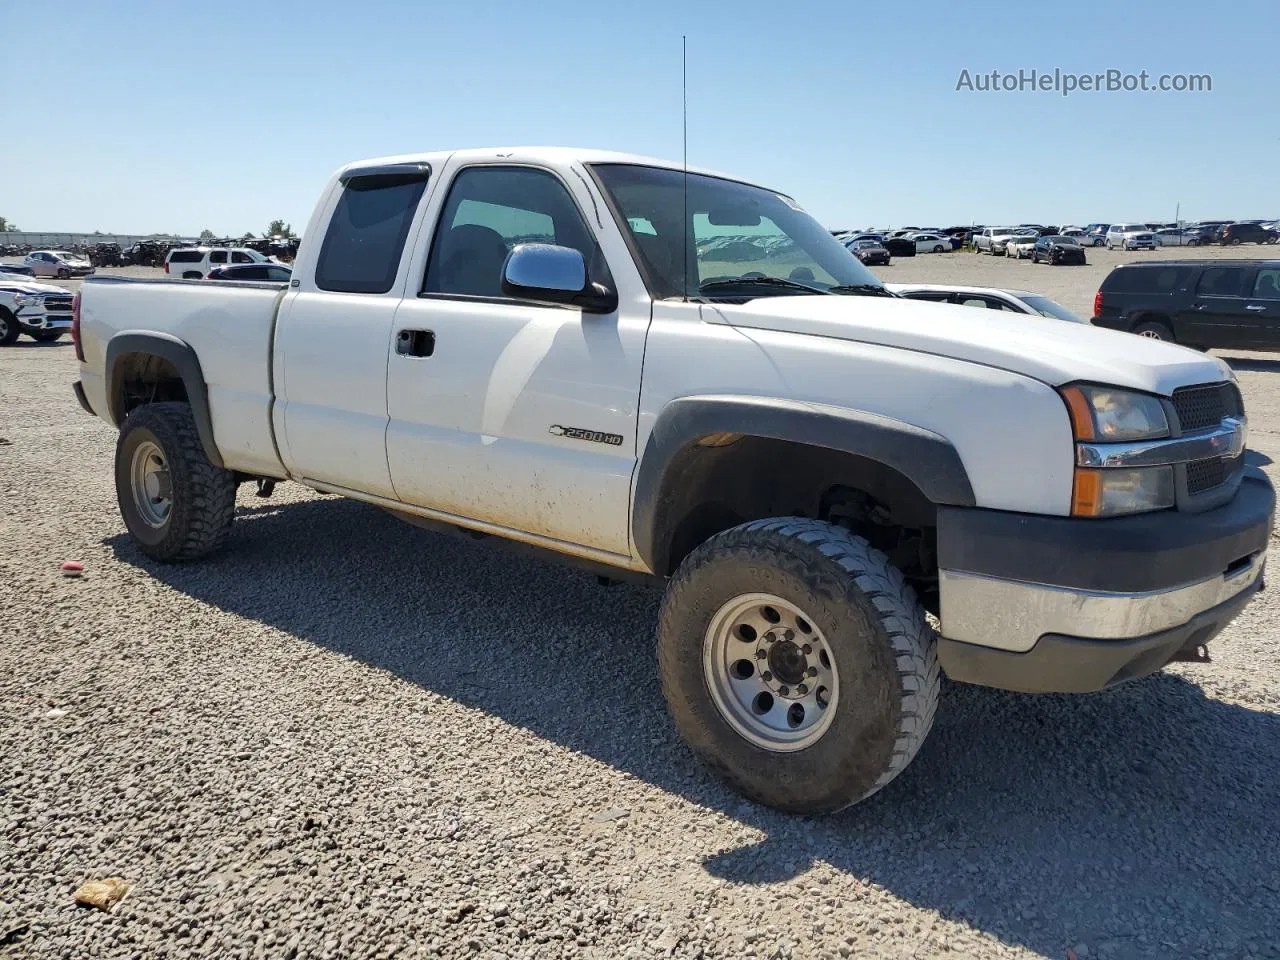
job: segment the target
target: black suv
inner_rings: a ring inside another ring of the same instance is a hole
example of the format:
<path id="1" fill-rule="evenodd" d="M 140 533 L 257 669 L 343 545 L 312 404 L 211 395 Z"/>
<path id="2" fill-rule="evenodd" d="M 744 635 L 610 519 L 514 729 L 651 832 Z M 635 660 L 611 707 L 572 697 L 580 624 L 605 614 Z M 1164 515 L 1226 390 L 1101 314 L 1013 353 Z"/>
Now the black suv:
<path id="1" fill-rule="evenodd" d="M 1224 245 L 1230 245 L 1244 243 L 1276 243 L 1280 234 L 1259 224 L 1246 222 L 1229 224 L 1220 228 L 1216 236 L 1217 242 Z"/>
<path id="2" fill-rule="evenodd" d="M 1095 297 L 1093 325 L 1203 348 L 1217 347 L 1280 349 L 1280 260 L 1179 260 L 1131 263 L 1116 267 L 1104 280 Z"/>

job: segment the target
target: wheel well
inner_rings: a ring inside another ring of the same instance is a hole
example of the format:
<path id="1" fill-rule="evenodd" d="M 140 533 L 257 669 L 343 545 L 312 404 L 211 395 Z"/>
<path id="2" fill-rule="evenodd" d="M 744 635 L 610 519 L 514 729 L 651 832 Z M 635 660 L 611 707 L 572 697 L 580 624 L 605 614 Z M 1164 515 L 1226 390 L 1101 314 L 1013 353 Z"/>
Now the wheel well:
<path id="1" fill-rule="evenodd" d="M 748 521 L 779 516 L 801 516 L 841 524 L 867 539 L 904 573 L 928 606 L 936 610 L 936 507 L 910 478 L 878 461 L 842 451 L 790 441 L 733 434 L 714 434 L 686 445 L 673 458 L 664 477 L 654 542 L 657 575 L 669 576 L 692 550 L 715 534 Z"/>
<path id="2" fill-rule="evenodd" d="M 190 402 L 185 383 L 175 365 L 165 358 L 146 353 L 128 353 L 117 358 L 112 378 L 119 402 L 112 408 L 117 411 L 120 423 L 134 408 L 146 404 L 164 401 Z"/>
<path id="3" fill-rule="evenodd" d="M 1144 311 L 1133 317 L 1131 329 L 1135 329 L 1145 323 L 1158 323 L 1173 333 L 1173 327 L 1171 318 L 1166 314 L 1154 311 Z"/>

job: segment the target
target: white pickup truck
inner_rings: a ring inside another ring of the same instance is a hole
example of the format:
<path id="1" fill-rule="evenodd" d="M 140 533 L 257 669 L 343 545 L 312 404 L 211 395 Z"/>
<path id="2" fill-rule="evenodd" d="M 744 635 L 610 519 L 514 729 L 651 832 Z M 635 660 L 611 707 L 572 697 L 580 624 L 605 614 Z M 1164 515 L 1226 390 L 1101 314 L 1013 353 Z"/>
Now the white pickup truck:
<path id="1" fill-rule="evenodd" d="M 372 503 L 414 523 L 527 544 L 618 578 L 637 577 L 666 585 L 657 631 L 659 669 L 673 718 L 689 744 L 750 798 L 790 811 L 832 812 L 876 792 L 909 765 L 933 723 L 941 677 L 1021 691 L 1090 692 L 1156 671 L 1172 659 L 1205 659 L 1205 645 L 1260 588 L 1274 505 L 1273 487 L 1244 461 L 1246 426 L 1240 392 L 1226 363 L 1185 348 L 1076 324 L 1027 323 L 1023 316 L 897 298 L 787 195 L 731 178 L 628 155 L 549 148 L 444 152 L 352 163 L 335 174 L 318 201 L 289 285 L 93 277 L 83 285 L 75 320 L 81 405 L 119 430 L 114 476 L 124 522 L 142 552 L 159 560 L 192 560 L 222 545 L 233 522 L 237 483 L 288 481 Z"/>

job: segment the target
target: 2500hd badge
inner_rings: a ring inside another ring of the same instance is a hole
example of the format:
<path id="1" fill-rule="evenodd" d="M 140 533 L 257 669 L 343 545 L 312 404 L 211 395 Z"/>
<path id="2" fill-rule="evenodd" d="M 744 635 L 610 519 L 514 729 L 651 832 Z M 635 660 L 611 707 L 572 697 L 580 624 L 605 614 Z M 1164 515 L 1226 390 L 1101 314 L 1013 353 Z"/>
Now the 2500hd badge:
<path id="1" fill-rule="evenodd" d="M 563 436 L 568 438 L 600 443 L 616 446 L 620 446 L 624 440 L 622 435 L 591 430 L 583 428 L 569 427 L 556 424 L 549 427 L 549 434 L 556 436 Z"/>

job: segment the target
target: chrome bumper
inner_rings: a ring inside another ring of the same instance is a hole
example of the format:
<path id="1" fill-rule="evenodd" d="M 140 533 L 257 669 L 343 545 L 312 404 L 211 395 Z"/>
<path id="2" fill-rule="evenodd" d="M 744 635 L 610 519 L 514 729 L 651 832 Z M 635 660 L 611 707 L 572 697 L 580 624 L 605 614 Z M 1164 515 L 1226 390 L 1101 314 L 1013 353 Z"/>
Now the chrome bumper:
<path id="1" fill-rule="evenodd" d="M 1168 589 L 1135 593 L 1081 590 L 945 570 L 939 572 L 941 634 L 949 640 L 1015 652 L 1030 651 L 1042 636 L 1053 634 L 1100 640 L 1120 640 L 1140 637 L 1177 627 L 1255 586 L 1262 575 L 1266 556 L 1265 550 L 1250 556 L 1248 563 L 1219 576 Z"/>

